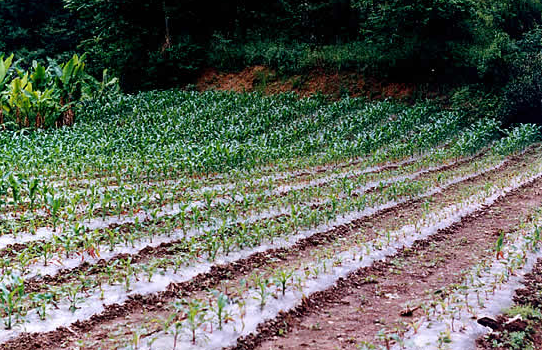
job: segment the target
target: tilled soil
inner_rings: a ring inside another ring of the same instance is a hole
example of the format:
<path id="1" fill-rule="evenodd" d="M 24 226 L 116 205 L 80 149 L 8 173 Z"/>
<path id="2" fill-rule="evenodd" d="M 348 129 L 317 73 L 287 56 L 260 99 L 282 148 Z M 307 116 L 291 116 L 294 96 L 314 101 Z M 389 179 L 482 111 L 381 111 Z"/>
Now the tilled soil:
<path id="1" fill-rule="evenodd" d="M 479 262 L 480 258 L 488 255 L 501 230 L 509 232 L 520 222 L 521 217 L 529 217 L 529 213 L 542 204 L 542 179 L 522 188 L 500 199 L 493 205 L 465 218 L 460 222 L 425 240 L 416 242 L 414 246 L 383 262 L 379 262 L 370 267 L 359 270 L 342 280 L 333 288 L 311 296 L 299 307 L 260 327 L 258 334 L 241 339 L 233 349 L 298 349 L 302 348 L 321 349 L 355 349 L 357 344 L 364 342 L 377 343 L 376 336 L 381 329 L 402 332 L 410 324 L 416 322 L 421 315 L 420 309 L 411 311 L 422 303 L 430 301 L 443 292 L 445 287 L 462 281 L 462 271 Z"/>
<path id="2" fill-rule="evenodd" d="M 81 273 L 87 275 L 97 275 L 104 271 L 107 266 L 113 261 L 121 259 L 131 258 L 133 263 L 144 263 L 150 259 L 171 257 L 179 252 L 178 245 L 182 240 L 178 240 L 173 242 L 163 243 L 156 247 L 148 247 L 135 254 L 120 254 L 108 260 L 100 260 L 94 264 L 84 263 L 77 268 L 61 270 L 53 276 L 45 276 L 28 279 L 25 287 L 28 292 L 41 292 L 46 290 L 47 286 L 63 284 L 67 283 L 71 281 L 76 281 Z M 346 232 L 342 235 L 336 230 L 328 232 L 322 235 L 318 234 L 308 239 L 315 246 L 328 242 L 333 238 L 338 238 L 343 236 L 353 230 L 363 229 L 367 239 L 374 238 L 375 234 L 375 225 L 379 225 L 378 227 L 383 228 L 382 224 L 387 222 L 393 223 L 396 216 L 404 218 L 413 214 L 413 211 L 420 209 L 420 205 L 428 198 L 416 199 L 389 209 L 383 210 L 369 217 L 354 221 Z M 463 185 L 471 185 L 475 180 L 486 181 L 485 174 L 456 184 L 445 190 L 430 197 L 434 201 L 438 201 L 442 202 L 446 197 L 451 198 L 450 194 L 456 191 Z M 454 164 L 453 168 L 459 168 L 464 162 L 461 161 Z M 487 175 L 500 171 L 506 171 L 506 169 L 500 169 L 489 172 Z M 274 217 L 274 219 L 288 215 L 282 214 Z M 445 170 L 450 170 L 453 166 L 447 166 Z M 319 205 L 313 205 L 312 208 L 317 209 Z M 134 225 L 129 223 L 126 227 Z M 509 163 L 519 160 L 517 159 Z"/>
<path id="3" fill-rule="evenodd" d="M 490 319 L 490 326 L 493 330 L 489 335 L 480 337 L 477 341 L 477 350 L 503 350 L 526 349 L 542 349 L 542 321 L 540 316 L 525 318 L 517 318 L 504 315 L 500 315 L 494 319 Z M 542 311 L 542 259 L 539 259 L 531 272 L 525 276 L 524 287 L 516 291 L 514 298 L 514 307 L 526 307 L 540 314 Z M 511 341 L 512 334 L 516 334 L 524 336 L 524 340 L 520 342 Z"/>
<path id="4" fill-rule="evenodd" d="M 374 288 L 366 291 L 376 294 L 374 285 L 389 286 L 383 283 L 390 277 L 388 284 L 399 279 L 399 286 L 390 289 L 391 293 L 377 293 L 387 298 L 391 303 L 399 305 L 395 294 L 404 293 L 403 299 L 408 300 L 418 293 L 409 294 L 408 278 L 424 278 L 429 291 L 436 282 L 442 286 L 459 277 L 449 276 L 449 271 L 443 267 L 448 265 L 440 259 L 436 259 L 434 266 L 425 266 L 431 253 L 438 257 L 454 257 L 454 251 L 449 251 L 452 244 L 457 244 L 453 237 L 464 237 L 453 232 L 462 228 L 454 228 L 440 232 L 429 240 L 418 242 L 414 248 L 400 253 L 393 260 L 410 260 L 414 268 L 406 269 L 407 262 L 397 264 L 379 263 L 369 268 L 359 270 L 347 279 L 339 281 L 336 287 L 310 297 L 297 309 L 282 314 L 275 320 L 262 325 L 260 334 L 240 340 L 237 348 L 244 349 L 253 348 L 281 333 L 286 327 L 289 335 L 295 333 L 296 322 L 301 323 L 303 319 L 312 315 L 310 311 L 333 306 L 334 310 L 341 299 L 351 297 L 358 288 Z M 216 266 L 209 272 L 184 283 L 171 284 L 167 291 L 147 296 L 133 296 L 126 304 L 108 306 L 103 313 L 93 316 L 90 320 L 75 323 L 68 328 L 63 326 L 52 332 L 37 334 L 24 334 L 0 346 L 0 349 L 52 349 L 59 348 L 59 344 L 71 344 L 89 334 L 97 337 L 108 335 L 99 333 L 103 325 L 123 318 L 130 319 L 133 314 L 159 311 L 167 303 L 175 298 L 216 286 L 223 280 L 238 278 L 259 267 L 269 265 L 271 261 L 277 260 L 283 265 L 299 257 L 299 253 L 349 234 L 367 220 L 366 218 L 352 225 L 344 225 L 302 241 L 291 249 L 278 249 L 256 254 L 246 259 L 223 266 Z M 506 223 L 512 227 L 517 221 L 517 217 L 512 218 L 495 211 L 504 199 L 513 207 L 504 207 L 525 214 L 541 201 L 539 190 L 542 180 L 511 193 L 490 208 L 486 208 L 481 215 L 486 219 L 479 219 L 476 214 L 465 219 L 460 223 L 469 226 L 472 221 L 491 220 L 488 214 L 506 216 L 500 224 L 499 228 L 506 227 Z M 462 266 L 469 266 L 496 240 L 494 227 L 489 221 L 483 233 L 475 232 L 460 241 L 460 251 L 474 254 L 474 256 L 455 260 L 453 266 L 460 270 Z M 397 210 L 408 210 L 410 206 L 416 206 L 416 200 L 378 214 L 392 217 L 397 215 Z M 339 304 L 346 308 L 345 313 L 356 303 L 352 300 L 345 299 L 350 304 Z M 362 311 L 357 313 L 363 315 L 372 310 L 364 302 Z M 442 243 L 442 249 L 429 249 L 430 245 Z M 382 281 L 373 284 L 373 276 L 382 276 Z M 512 163 L 521 163 L 522 158 L 515 158 Z M 524 193 L 522 199 L 519 194 L 526 189 L 532 194 Z M 396 269 L 398 273 L 388 274 L 390 268 Z M 422 256 L 417 255 L 418 250 L 426 251 Z M 507 164 L 503 169 L 514 168 L 511 164 Z M 319 325 L 310 331 L 318 332 Z M 479 177 L 483 179 L 490 176 L 486 174 Z M 379 301 L 366 298 L 366 302 Z M 410 270 L 419 271 L 414 275 Z M 361 324 L 355 327 L 364 328 Z M 312 338 L 319 335 L 313 333 Z"/>

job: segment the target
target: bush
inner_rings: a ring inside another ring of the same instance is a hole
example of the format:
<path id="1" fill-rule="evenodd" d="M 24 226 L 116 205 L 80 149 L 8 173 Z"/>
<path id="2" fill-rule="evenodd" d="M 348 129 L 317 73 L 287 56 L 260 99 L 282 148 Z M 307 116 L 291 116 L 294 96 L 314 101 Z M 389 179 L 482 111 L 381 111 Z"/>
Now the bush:
<path id="1" fill-rule="evenodd" d="M 203 64 L 204 56 L 202 47 L 190 41 L 189 37 L 184 40 L 174 44 L 170 47 L 157 51 L 151 52 L 149 55 L 148 68 L 144 70 L 147 75 L 142 84 L 141 88 L 167 88 L 173 86 L 177 86 L 187 82 L 197 73 Z"/>
<path id="2" fill-rule="evenodd" d="M 299 42 L 263 41 L 255 40 L 243 44 L 235 43 L 216 34 L 208 52 L 208 61 L 210 65 L 223 70 L 238 70 L 248 66 L 263 65 L 276 70 L 281 74 L 298 74 L 313 69 L 321 68 L 330 71 L 353 70 L 363 71 L 375 67 L 377 63 L 372 62 L 373 53 L 369 51 L 370 47 L 361 42 L 354 42 L 337 45 L 316 45 Z"/>
<path id="3" fill-rule="evenodd" d="M 495 119 L 500 117 L 500 113 L 502 101 L 501 97 L 496 93 L 492 91 L 487 91 L 483 85 L 468 85 L 457 89 L 452 92 L 451 101 L 451 105 L 452 109 L 457 111 L 462 115 L 464 115 L 467 122 L 470 123 L 482 118 L 491 118 Z"/>
<path id="4" fill-rule="evenodd" d="M 542 124 L 542 51 L 535 54 L 530 54 L 517 59 L 513 62 L 512 79 L 504 88 L 504 100 L 501 114 L 505 125 L 513 123 L 533 123 Z"/>

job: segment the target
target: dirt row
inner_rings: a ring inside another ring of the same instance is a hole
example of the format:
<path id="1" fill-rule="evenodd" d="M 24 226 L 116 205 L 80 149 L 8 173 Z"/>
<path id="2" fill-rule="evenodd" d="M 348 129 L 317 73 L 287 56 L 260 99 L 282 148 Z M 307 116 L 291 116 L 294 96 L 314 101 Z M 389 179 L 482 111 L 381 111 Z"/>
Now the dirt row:
<path id="1" fill-rule="evenodd" d="M 123 320 L 138 321 L 137 314 L 159 312 L 164 304 L 180 296 L 187 296 L 203 289 L 215 287 L 224 280 L 237 279 L 262 266 L 266 266 L 276 258 L 282 265 L 297 260 L 308 251 L 340 237 L 346 237 L 363 224 L 365 219 L 351 226 L 344 226 L 300 242 L 292 249 L 279 249 L 254 255 L 245 260 L 224 266 L 217 266 L 208 273 L 200 275 L 188 282 L 170 285 L 167 291 L 149 296 L 134 296 L 126 304 L 109 306 L 102 314 L 94 316 L 90 320 L 76 323 L 68 328 L 62 327 L 52 332 L 40 334 L 25 334 L 1 346 L 1 349 L 41 348 L 52 349 L 57 348 L 59 344 L 72 344 L 82 338 L 94 337 L 96 339 L 107 337 L 107 332 L 101 332 L 108 326 Z M 252 348 L 257 345 L 264 344 L 278 334 L 284 334 L 284 326 L 288 324 L 287 334 L 295 334 L 296 319 L 301 324 L 302 319 L 311 315 L 308 311 L 327 306 L 336 309 L 337 298 L 332 298 L 333 294 L 344 298 L 350 296 L 354 286 L 365 285 L 370 288 L 379 283 L 367 283 L 367 276 L 377 276 L 385 282 L 389 277 L 392 282 L 398 274 L 389 275 L 387 269 L 379 264 L 367 269 L 375 269 L 364 273 L 363 269 L 355 273 L 349 279 L 341 281 L 338 286 L 308 299 L 304 309 L 296 310 L 285 314 L 261 328 L 257 336 L 241 339 L 237 348 Z M 446 248 L 456 244 L 453 237 L 458 237 L 463 243 L 463 234 L 455 232 L 461 228 L 454 227 L 450 232 L 441 232 L 425 243 L 419 242 L 413 249 L 398 254 L 394 259 L 403 259 L 408 262 L 393 265 L 396 270 L 401 272 L 401 276 L 407 276 L 407 270 L 401 270 L 401 266 L 413 265 L 416 271 L 428 276 L 427 288 L 432 289 L 432 270 L 440 268 L 442 264 L 437 261 L 432 269 L 422 266 L 428 261 L 427 255 L 418 256 L 415 252 L 420 251 L 440 257 Z M 493 236 L 494 232 L 490 228 L 489 235 L 476 236 L 477 230 L 471 237 L 467 236 L 463 252 L 477 252 L 472 259 L 457 259 L 458 268 L 463 265 L 468 266 L 494 242 Z M 509 209 L 527 215 L 528 211 L 540 203 L 540 195 L 538 191 L 532 199 L 532 205 L 525 205 L 525 199 L 518 195 L 523 189 L 514 192 L 505 197 Z M 387 214 L 390 221 L 399 216 L 398 210 L 406 211 L 403 215 L 410 215 L 408 211 L 420 204 L 414 201 L 377 216 L 380 222 Z M 467 228 L 480 220 L 489 221 L 488 213 L 494 213 L 503 200 L 493 206 L 484 210 L 481 219 L 474 215 L 461 221 Z M 542 186 L 542 181 L 538 181 L 527 187 L 527 193 Z M 518 222 L 500 212 L 494 215 L 503 215 L 502 220 L 510 220 L 509 226 Z M 443 241 L 441 249 L 427 250 L 431 245 Z M 529 161 L 529 157 L 515 159 L 516 166 L 521 166 L 522 161 Z M 409 288 L 399 289 L 392 294 L 391 303 L 396 300 L 395 295 Z M 383 303 L 381 299 L 370 299 L 364 298 L 376 305 Z M 481 181 L 492 178 L 488 174 L 479 176 Z M 366 338 L 370 338 L 372 328 L 367 328 Z M 278 331 L 272 324 L 281 324 L 282 330 Z M 353 303 L 349 301 L 344 312 L 348 311 Z M 450 237 L 450 240 L 444 239 L 438 240 L 439 236 Z M 318 326 L 311 330 L 316 331 L 322 324 L 317 320 Z M 362 276 L 363 284 L 355 275 Z M 500 222 L 500 229 L 507 223 Z M 403 299 L 413 297 L 406 294 Z M 391 293 L 379 293 L 385 296 Z"/>
<path id="2" fill-rule="evenodd" d="M 152 259 L 172 257 L 182 252 L 182 240 L 176 240 L 172 242 L 163 243 L 156 247 L 147 247 L 134 254 L 119 254 L 108 260 L 102 259 L 93 264 L 86 262 L 74 269 L 63 269 L 53 276 L 48 275 L 27 279 L 25 288 L 29 292 L 43 292 L 50 286 L 63 284 L 78 280 L 81 274 L 87 276 L 98 275 L 104 271 L 108 265 L 115 261 L 130 258 L 133 263 L 144 263 Z M 340 238 L 347 238 L 348 234 L 363 228 L 367 240 L 376 237 L 376 228 L 386 228 L 385 223 L 397 225 L 397 217 L 402 218 L 411 217 L 420 210 L 424 202 L 428 200 L 427 197 L 409 201 L 391 208 L 380 211 L 370 216 L 352 222 L 346 230 L 342 227 L 312 236 L 300 242 L 299 246 L 308 246 L 305 242 L 309 242 L 311 246 L 316 247 Z M 443 202 L 447 199 L 453 198 L 452 194 L 456 192 L 463 186 L 471 186 L 476 183 L 486 181 L 487 177 L 498 172 L 507 171 L 520 159 L 513 159 L 507 168 L 492 171 L 458 183 L 428 198 L 433 202 Z M 463 162 L 457 163 L 452 169 L 458 169 Z M 316 209 L 320 206 L 315 205 L 312 209 Z M 446 167 L 448 171 L 452 167 Z"/>
<path id="3" fill-rule="evenodd" d="M 233 349 L 299 349 L 305 347 L 321 349 L 355 349 L 362 342 L 386 344 L 376 337 L 381 330 L 400 334 L 419 321 L 422 314 L 422 305 L 444 297 L 446 286 L 461 283 L 464 271 L 478 263 L 482 257 L 491 256 L 493 247 L 501 231 L 510 232 L 523 220 L 528 220 L 531 213 L 542 205 L 542 179 L 532 184 L 519 189 L 500 199 L 492 205 L 464 218 L 459 223 L 440 231 L 429 239 L 416 242 L 410 249 L 405 249 L 387 260 L 357 271 L 338 283 L 334 288 L 313 295 L 301 306 L 262 326 L 257 335 L 241 339 Z"/>
<path id="4" fill-rule="evenodd" d="M 542 259 L 539 259 L 534 266 L 533 271 L 525 276 L 524 287 L 516 291 L 515 295 L 513 299 L 514 303 L 507 313 L 494 318 L 485 317 L 477 321 L 482 325 L 490 327 L 492 330 L 489 334 L 481 337 L 477 341 L 477 350 L 491 350 L 542 349 Z"/>

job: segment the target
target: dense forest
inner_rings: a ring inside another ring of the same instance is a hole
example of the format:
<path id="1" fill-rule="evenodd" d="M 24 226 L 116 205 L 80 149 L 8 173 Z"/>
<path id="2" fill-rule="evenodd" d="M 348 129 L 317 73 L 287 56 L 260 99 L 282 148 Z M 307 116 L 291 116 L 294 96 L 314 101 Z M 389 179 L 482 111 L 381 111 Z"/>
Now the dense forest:
<path id="1" fill-rule="evenodd" d="M 332 71 L 348 70 L 384 79 L 424 83 L 429 82 L 462 87 L 454 92 L 453 102 L 475 112 L 506 118 L 522 115 L 525 120 L 537 120 L 542 112 L 542 85 L 542 2 L 538 0 L 395 0 L 391 1 L 353 0 L 300 1 L 288 0 L 261 2 L 245 0 L 176 0 L 0 0 L 0 52 L 13 53 L 25 64 L 50 57 L 64 62 L 75 53 L 87 52 L 89 72 L 99 77 L 104 67 L 120 78 L 121 86 L 127 91 L 134 91 L 177 87 L 191 82 L 204 67 L 213 67 L 223 70 L 238 70 L 251 65 L 265 65 L 282 74 L 300 73 L 316 68 Z"/>

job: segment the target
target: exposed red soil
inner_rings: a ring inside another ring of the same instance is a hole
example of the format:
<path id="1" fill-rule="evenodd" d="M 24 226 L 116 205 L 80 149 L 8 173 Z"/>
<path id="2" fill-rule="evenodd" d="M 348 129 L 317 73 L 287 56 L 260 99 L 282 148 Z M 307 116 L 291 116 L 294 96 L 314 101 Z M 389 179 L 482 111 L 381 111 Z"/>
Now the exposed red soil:
<path id="1" fill-rule="evenodd" d="M 355 72 L 327 72 L 321 69 L 315 69 L 303 75 L 299 74 L 285 77 L 281 77 L 273 70 L 263 66 L 254 66 L 246 68 L 240 72 L 220 72 L 212 68 L 204 70 L 196 82 L 196 88 L 201 91 L 208 90 L 223 90 L 241 92 L 248 92 L 259 91 L 269 94 L 294 91 L 301 96 L 308 96 L 318 93 L 338 98 L 346 94 L 352 97 L 364 96 L 373 99 L 393 98 L 399 100 L 412 100 L 420 87 L 413 83 L 395 82 L 387 82 L 365 77 Z M 429 93 L 427 97 L 435 97 L 437 93 Z"/>

